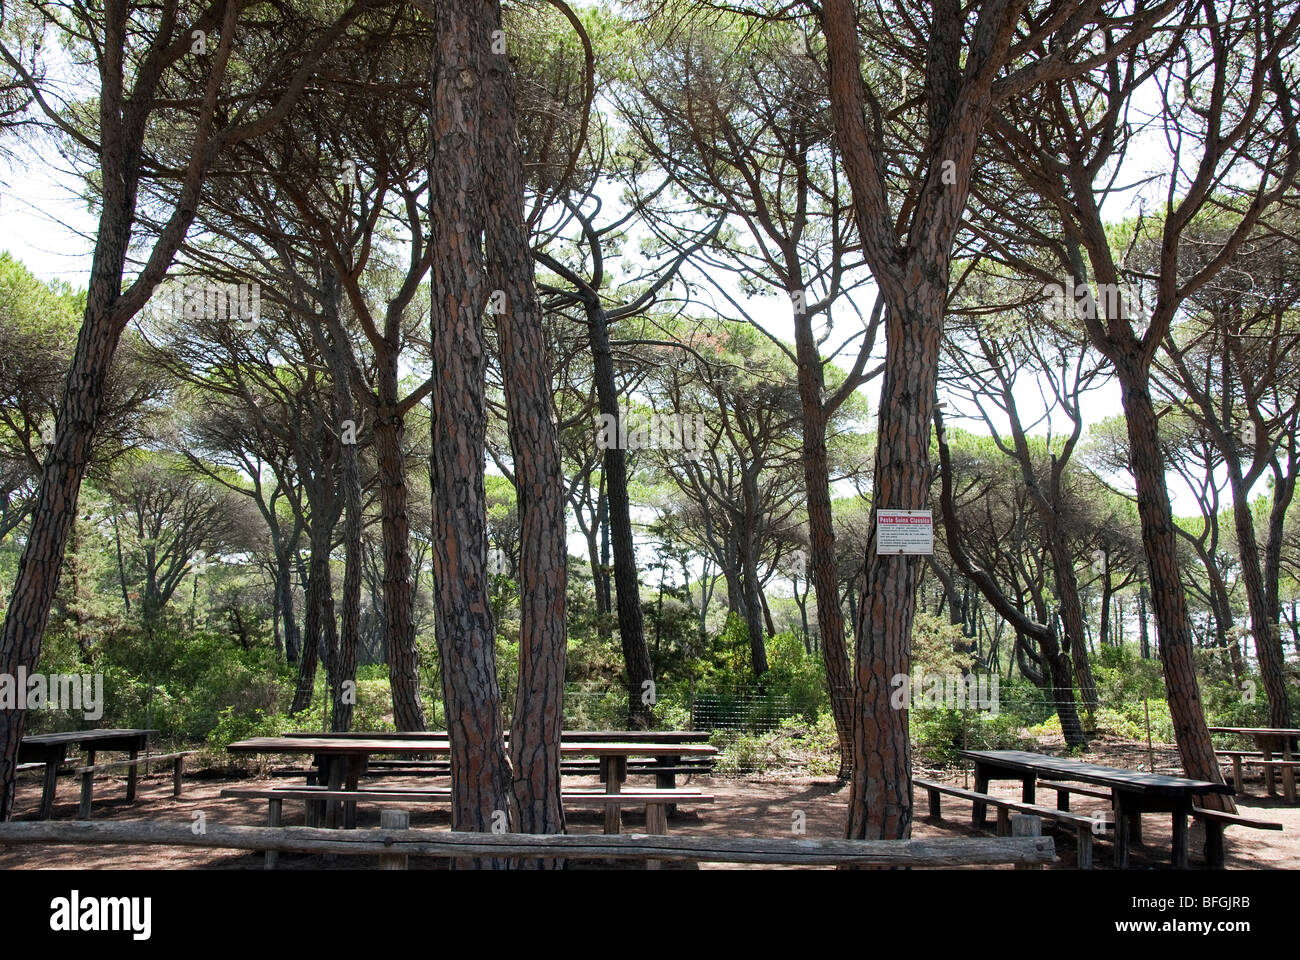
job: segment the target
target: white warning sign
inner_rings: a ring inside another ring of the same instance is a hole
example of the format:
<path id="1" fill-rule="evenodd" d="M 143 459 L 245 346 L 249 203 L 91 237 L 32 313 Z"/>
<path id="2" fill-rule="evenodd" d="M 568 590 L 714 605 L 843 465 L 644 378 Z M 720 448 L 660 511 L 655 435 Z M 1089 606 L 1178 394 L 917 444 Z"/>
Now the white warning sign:
<path id="1" fill-rule="evenodd" d="M 933 553 L 933 520 L 931 511 L 919 510 L 879 509 L 877 513 L 877 553 L 882 554 L 898 554 L 929 555 Z"/>

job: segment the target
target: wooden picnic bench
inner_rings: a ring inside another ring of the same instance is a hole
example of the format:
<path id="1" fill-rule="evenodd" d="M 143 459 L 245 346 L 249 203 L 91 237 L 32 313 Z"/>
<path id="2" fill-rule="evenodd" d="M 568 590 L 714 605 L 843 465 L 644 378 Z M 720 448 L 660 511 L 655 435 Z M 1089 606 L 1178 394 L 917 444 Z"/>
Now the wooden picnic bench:
<path id="1" fill-rule="evenodd" d="M 1225 827 L 1236 826 L 1269 830 L 1283 830 L 1283 824 L 1226 812 L 1202 808 L 1193 806 L 1191 816 L 1202 823 L 1206 833 L 1205 856 L 1207 865 L 1214 869 L 1223 869 L 1225 862 L 1223 836 Z M 1101 799 L 1113 804 L 1113 791 L 1077 784 L 1059 783 L 1040 780 L 1037 786 L 1056 790 L 1058 809 L 1069 810 L 1069 795 L 1076 794 Z"/>
<path id="2" fill-rule="evenodd" d="M 232 753 L 311 754 L 322 775 L 327 770 L 328 786 L 333 790 L 355 791 L 372 755 L 406 758 L 450 754 L 450 742 L 428 738 L 368 737 L 363 734 L 331 737 L 261 737 L 230 744 L 227 748 Z M 629 756 L 711 757 L 717 754 L 716 748 L 700 744 L 561 741 L 560 747 L 561 759 L 589 756 L 598 758 L 600 778 L 609 794 L 620 794 L 627 774 Z M 606 807 L 606 830 L 617 834 L 620 813 L 618 801 L 609 801 Z M 344 824 L 355 827 L 355 804 L 348 799 L 342 804 Z M 331 801 L 328 807 L 331 824 L 337 822 L 337 804 Z"/>
<path id="3" fill-rule="evenodd" d="M 1076 840 L 1078 869 L 1093 868 L 1093 836 L 1105 829 L 1109 829 L 1112 824 L 1107 821 L 1072 813 L 1062 810 L 974 791 L 954 785 L 922 779 L 914 779 L 913 784 L 927 790 L 929 817 L 941 820 L 941 795 L 944 794 L 970 801 L 975 804 L 994 806 L 997 811 L 997 836 L 1009 836 L 1011 822 L 1010 817 L 1012 811 L 1063 824 L 1073 830 Z"/>
<path id="4" fill-rule="evenodd" d="M 1148 812 L 1170 813 L 1172 828 L 1172 864 L 1181 870 L 1188 866 L 1188 817 L 1192 815 L 1194 799 L 1207 794 L 1232 794 L 1232 789 L 1225 784 L 1107 766 L 1023 751 L 994 751 L 966 750 L 958 753 L 975 763 L 975 793 L 986 793 L 992 780 L 1017 780 L 1022 782 L 1022 802 L 1033 803 L 1038 776 L 1050 776 L 1053 783 L 1075 781 L 1111 789 L 1115 824 L 1115 866 L 1121 869 L 1127 868 L 1130 842 L 1141 843 L 1141 814 Z M 985 804 L 976 802 L 973 809 L 973 821 L 977 827 L 984 823 Z"/>
<path id="5" fill-rule="evenodd" d="M 1202 822 L 1206 832 L 1205 851 L 1207 865 L 1214 869 L 1222 869 L 1225 865 L 1225 858 L 1223 837 L 1225 828 L 1231 826 L 1244 826 L 1249 828 L 1281 831 L 1285 826 L 1281 823 L 1262 820 L 1215 810 L 1193 807 L 1192 816 Z"/>
<path id="6" fill-rule="evenodd" d="M 75 768 L 73 772 L 82 777 L 78 819 L 87 820 L 91 819 L 93 787 L 94 774 L 112 770 L 125 769 L 129 771 L 126 799 L 128 803 L 134 802 L 138 765 L 159 762 L 171 762 L 173 769 L 173 797 L 178 798 L 182 796 L 183 768 L 185 758 L 192 755 L 195 751 L 181 751 L 168 754 L 132 758 L 125 760 L 89 764 Z"/>
<path id="7" fill-rule="evenodd" d="M 1296 773 L 1300 760 L 1295 754 L 1295 748 L 1300 739 L 1300 729 L 1259 727 L 1209 727 L 1209 733 L 1248 737 L 1254 740 L 1260 759 L 1248 758 L 1244 755 L 1233 758 L 1236 789 L 1241 790 L 1240 775 L 1242 765 L 1259 766 L 1263 768 L 1267 793 L 1271 797 L 1277 795 L 1275 772 L 1281 771 L 1285 796 L 1288 803 L 1297 803 Z M 1229 754 L 1233 751 L 1222 751 Z"/>
<path id="8" fill-rule="evenodd" d="M 86 765 L 94 765 L 97 751 L 125 751 L 132 760 L 146 749 L 149 736 L 158 731 L 146 729 L 128 729 L 103 728 L 97 729 L 31 735 L 23 737 L 19 745 L 18 761 L 28 770 L 44 764 L 44 783 L 39 815 L 41 819 L 50 819 L 56 795 L 58 774 L 67 769 L 67 750 L 73 746 L 79 746 L 86 751 Z M 127 793 L 129 802 L 134 800 L 136 789 L 136 773 L 133 767 L 128 780 Z"/>
<path id="9" fill-rule="evenodd" d="M 699 756 L 681 752 L 666 752 L 644 760 L 628 759 L 623 777 L 638 775 L 654 776 L 657 788 L 670 789 L 677 787 L 677 776 L 707 775 L 713 772 L 715 760 L 711 754 Z M 599 731 L 565 730 L 561 734 L 562 743 L 586 743 L 651 744 L 660 747 L 676 744 L 686 746 L 707 744 L 712 735 L 707 731 L 603 730 Z M 446 731 L 394 732 L 333 732 L 317 733 L 300 731 L 284 735 L 293 738 L 344 741 L 428 741 L 441 747 L 449 742 Z M 360 776 L 369 777 L 403 774 L 428 775 L 448 775 L 451 763 L 447 760 L 420 760 L 403 758 L 398 760 L 370 760 Z M 575 759 L 567 757 L 561 761 L 561 776 L 603 775 L 605 764 L 601 759 Z M 306 770 L 274 774 L 278 776 L 303 775 L 309 784 L 328 780 L 328 774 L 320 769 L 322 759 L 318 754 L 316 772 Z M 675 805 L 668 805 L 668 817 L 676 816 Z M 507 729 L 503 737 L 508 744 L 510 735 Z"/>

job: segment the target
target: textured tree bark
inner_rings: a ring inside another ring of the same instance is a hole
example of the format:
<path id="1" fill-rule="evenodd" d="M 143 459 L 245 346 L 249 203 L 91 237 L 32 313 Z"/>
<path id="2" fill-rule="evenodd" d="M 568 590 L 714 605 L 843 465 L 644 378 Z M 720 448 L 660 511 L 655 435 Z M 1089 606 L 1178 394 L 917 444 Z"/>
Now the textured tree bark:
<path id="1" fill-rule="evenodd" d="M 756 678 L 760 681 L 769 668 L 766 652 L 765 634 L 757 564 L 757 546 L 752 524 L 746 523 L 739 535 L 741 562 L 741 585 L 743 604 L 743 614 L 747 630 L 751 668 Z M 750 492 L 750 481 L 747 477 L 744 481 L 745 488 L 746 516 L 752 518 L 757 497 Z"/>
<path id="2" fill-rule="evenodd" d="M 895 678 L 911 675 L 911 632 L 915 611 L 915 594 L 921 571 L 921 557 L 880 555 L 877 551 L 876 514 L 879 509 L 928 509 L 930 484 L 929 441 L 946 284 L 917 284 L 911 311 L 888 310 L 886 317 L 886 363 L 881 395 L 872 507 L 862 597 L 858 609 L 854 727 L 854 762 L 847 837 L 851 839 L 901 839 L 909 836 L 912 822 L 911 759 L 907 706 L 896 707 L 891 702 Z"/>
<path id="3" fill-rule="evenodd" d="M 1290 728 L 1290 713 L 1284 671 L 1284 656 L 1281 644 L 1277 607 L 1271 602 L 1265 583 L 1254 519 L 1249 500 L 1249 492 L 1243 479 L 1239 464 L 1228 458 L 1227 466 L 1233 501 L 1233 517 L 1241 568 L 1242 581 L 1245 587 L 1252 634 L 1264 687 L 1268 699 L 1269 725 L 1276 728 Z"/>
<path id="4" fill-rule="evenodd" d="M 551 370 L 534 276 L 534 263 L 523 213 L 524 185 L 522 158 L 518 140 L 514 87 L 506 53 L 487 55 L 483 101 L 483 143 L 488 275 L 504 295 L 496 319 L 520 522 L 520 635 L 519 673 L 510 743 L 518 833 L 563 834 L 565 825 L 560 793 L 560 752 L 567 645 L 566 600 L 567 558 L 566 515 L 558 436 L 551 404 L 552 390 Z M 488 32 L 501 29 L 501 13 L 497 0 L 487 0 L 475 8 Z M 558 867 L 559 861 L 524 861 L 521 866 Z"/>
<path id="5" fill-rule="evenodd" d="M 300 633 L 294 610 L 292 571 L 292 550 L 286 546 L 276 553 L 276 585 L 279 610 L 282 621 L 286 662 L 293 666 L 298 664 L 300 653 Z"/>
<path id="6" fill-rule="evenodd" d="M 621 645 L 624 657 L 629 699 L 628 720 L 630 729 L 647 729 L 652 719 L 651 705 L 645 702 L 642 693 L 653 680 L 651 661 L 645 635 L 627 486 L 626 453 L 615 444 L 604 451 L 603 458 L 607 504 L 614 565 L 615 592 Z M 587 302 L 586 311 L 599 410 L 601 414 L 620 417 L 614 368 L 606 312 L 597 300 Z"/>
<path id="7" fill-rule="evenodd" d="M 1130 466 L 1134 476 L 1143 539 L 1151 581 L 1151 595 L 1157 623 L 1157 641 L 1164 672 L 1169 705 L 1183 767 L 1189 777 L 1220 783 L 1222 779 L 1206 723 L 1195 668 L 1190 622 L 1178 569 L 1176 536 L 1165 478 L 1165 462 L 1159 445 L 1157 417 L 1151 401 L 1148 382 L 1149 369 L 1140 356 L 1140 346 L 1136 345 L 1114 356 L 1116 373 L 1120 382 L 1130 444 Z M 1209 794 L 1200 800 L 1204 806 L 1236 812 L 1231 798 Z"/>
<path id="8" fill-rule="evenodd" d="M 1111 645 L 1110 632 L 1110 611 L 1112 595 L 1114 591 L 1108 567 L 1103 576 L 1102 590 L 1100 604 L 1099 635 L 1099 642 L 1102 646 Z"/>
<path id="9" fill-rule="evenodd" d="M 1052 558 L 1061 615 L 1069 651 L 1069 657 L 1078 686 L 1080 696 L 1089 711 L 1095 710 L 1098 705 L 1098 695 L 1089 660 L 1082 607 L 1079 595 L 1078 582 L 1070 552 L 1058 525 L 1053 521 L 1049 533 L 1049 545 Z M 1073 688 L 1070 684 L 1070 698 L 1074 699 Z"/>
<path id="10" fill-rule="evenodd" d="M 486 500 L 484 486 L 486 344 L 481 316 L 488 300 L 481 247 L 485 220 L 481 127 L 484 65 L 491 43 L 484 16 L 472 0 L 453 0 L 433 6 L 436 39 L 431 63 L 430 208 L 439 214 L 432 218 L 431 327 L 433 373 L 431 479 L 433 494 L 433 561 L 435 585 L 435 626 L 439 648 L 453 785 L 452 829 L 487 833 L 509 817 L 513 780 L 504 744 L 487 563 Z M 475 860 L 463 866 L 506 868 L 505 862 Z"/>
<path id="11" fill-rule="evenodd" d="M 813 333 L 811 318 L 805 310 L 795 314 L 794 320 L 803 434 L 802 443 L 809 529 L 809 571 L 800 571 L 812 580 L 816 596 L 816 613 L 832 714 L 836 727 L 840 752 L 839 778 L 847 779 L 852 768 L 853 684 L 845 636 L 845 621 L 839 597 L 838 570 L 829 483 L 829 467 L 825 438 L 827 423 L 823 399 L 824 371 Z"/>
<path id="12" fill-rule="evenodd" d="M 333 634 L 335 620 L 333 591 L 329 557 L 332 537 L 332 522 L 326 518 L 327 510 L 318 511 L 313 506 L 310 539 L 311 550 L 307 581 L 305 626 L 295 694 L 289 711 L 291 715 L 307 710 L 311 705 L 322 640 L 328 630 Z M 327 640 L 325 646 L 327 651 L 331 648 Z"/>
<path id="13" fill-rule="evenodd" d="M 59 411 L 55 440 L 44 464 L 28 536 L 20 561 L 0 643 L 0 670 L 14 676 L 19 669 L 34 670 L 39 656 L 42 632 L 59 582 L 65 543 L 75 518 L 80 486 L 86 467 L 113 355 L 123 327 L 111 311 L 119 294 L 129 220 L 118 223 L 106 215 L 98 238 L 84 318 Z M 0 710 L 0 820 L 7 820 L 11 814 L 18 752 L 25 720 L 25 710 Z"/>
<path id="14" fill-rule="evenodd" d="M 869 130 L 855 8 L 848 0 L 824 0 L 818 15 L 827 46 L 829 96 L 836 137 L 851 188 L 854 214 L 865 257 L 887 303 L 885 381 L 882 387 L 870 533 L 865 565 L 865 581 L 856 630 L 854 760 L 847 837 L 908 838 L 912 819 L 911 762 L 907 711 L 890 708 L 893 676 L 910 674 L 911 641 L 920 559 L 876 555 L 875 511 L 881 508 L 924 509 L 929 505 L 929 438 L 953 243 L 969 193 L 970 173 L 979 136 L 992 107 L 991 82 L 1007 51 L 1018 7 L 996 4 L 982 12 L 968 48 L 970 59 L 962 66 L 961 8 L 955 1 L 936 5 L 926 82 L 928 140 L 923 151 L 925 176 L 906 224 L 900 222 L 887 197 L 880 145 Z M 900 243 L 899 225 L 907 235 Z"/>
<path id="15" fill-rule="evenodd" d="M 419 660 L 412 610 L 413 597 L 409 543 L 408 490 L 403 446 L 404 416 L 398 409 L 398 384 L 397 353 L 395 349 L 380 358 L 378 377 L 379 402 L 373 429 L 378 469 L 383 561 L 382 588 L 387 659 L 394 710 L 394 721 L 398 731 L 423 731 L 426 726 L 420 694 Z"/>
<path id="16" fill-rule="evenodd" d="M 340 482 L 343 505 L 343 540 L 345 559 L 342 606 L 342 620 L 338 633 L 337 653 L 331 657 L 330 686 L 332 703 L 331 727 L 334 732 L 350 731 L 356 694 L 357 649 L 360 641 L 361 547 L 363 509 L 358 442 L 344 443 L 340 437 Z M 351 385 L 351 377 L 346 355 L 346 335 L 338 316 L 339 284 L 332 275 L 325 285 L 328 299 L 324 312 L 326 336 L 322 338 L 329 350 L 336 409 L 336 420 L 342 431 L 350 421 L 355 433 L 360 431 Z"/>

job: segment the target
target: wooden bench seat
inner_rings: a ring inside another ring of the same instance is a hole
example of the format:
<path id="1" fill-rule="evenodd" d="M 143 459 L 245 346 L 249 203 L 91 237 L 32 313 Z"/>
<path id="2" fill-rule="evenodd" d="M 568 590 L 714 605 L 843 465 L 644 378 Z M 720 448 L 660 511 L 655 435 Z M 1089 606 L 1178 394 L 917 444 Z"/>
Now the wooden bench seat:
<path id="1" fill-rule="evenodd" d="M 1273 792 L 1272 772 L 1280 770 L 1282 774 L 1284 795 L 1289 803 L 1297 803 L 1296 772 L 1300 767 L 1300 760 L 1277 758 L 1264 759 L 1261 752 L 1236 751 L 1236 755 L 1230 757 L 1233 768 L 1233 786 L 1239 792 L 1242 788 L 1242 774 L 1243 766 L 1261 767 L 1265 772 L 1268 779 L 1269 793 Z M 1216 751 L 1216 756 L 1220 755 L 1221 751 Z"/>
<path id="2" fill-rule="evenodd" d="M 1231 813 L 1194 807 L 1192 811 L 1193 817 L 1204 822 L 1206 834 L 1205 848 L 1207 865 L 1214 869 L 1223 869 L 1225 861 L 1223 834 L 1226 827 L 1237 826 L 1268 830 L 1284 830 L 1284 825 L 1279 822 L 1266 821 Z"/>
<path id="3" fill-rule="evenodd" d="M 941 794 L 946 794 L 978 804 L 982 803 L 995 807 L 997 811 L 997 831 L 999 836 L 1009 835 L 1011 811 L 1022 813 L 1063 824 L 1074 831 L 1077 845 L 1078 869 L 1091 869 L 1093 865 L 1093 837 L 1095 833 L 1109 829 L 1113 825 L 1109 817 L 1088 817 L 1062 810 L 974 791 L 952 785 L 921 779 L 914 779 L 913 783 L 927 791 L 930 817 L 941 819 Z"/>
<path id="4" fill-rule="evenodd" d="M 135 775 L 141 764 L 160 762 L 171 762 L 173 766 L 173 796 L 179 798 L 182 794 L 184 760 L 196 751 L 182 751 L 174 753 L 148 756 L 75 767 L 73 772 L 82 777 L 81 792 L 78 819 L 88 821 L 91 817 L 94 773 L 120 769 L 127 769 L 132 775 L 128 782 L 126 799 L 129 804 L 135 800 Z"/>

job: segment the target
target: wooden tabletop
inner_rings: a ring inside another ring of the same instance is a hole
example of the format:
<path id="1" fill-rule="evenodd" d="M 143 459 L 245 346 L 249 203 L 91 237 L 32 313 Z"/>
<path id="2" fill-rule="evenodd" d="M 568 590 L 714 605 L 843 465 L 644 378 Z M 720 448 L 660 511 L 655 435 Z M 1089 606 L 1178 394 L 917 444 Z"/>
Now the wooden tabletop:
<path id="1" fill-rule="evenodd" d="M 78 731 L 72 731 L 24 736 L 22 740 L 22 744 L 43 745 L 85 743 L 107 740 L 146 737 L 158 731 L 150 729 L 106 729 L 102 728 Z"/>
<path id="2" fill-rule="evenodd" d="M 1257 736 L 1300 737 L 1300 729 L 1282 728 L 1221 727 L 1208 727 L 1209 733 L 1236 734 L 1250 736 Z"/>
<path id="3" fill-rule="evenodd" d="M 977 751 L 965 750 L 958 753 L 962 756 L 975 761 L 1037 774 L 1047 774 L 1056 779 L 1093 783 L 1127 791 L 1153 795 L 1165 795 L 1219 793 L 1231 794 L 1232 788 L 1224 784 L 1100 765 L 1024 751 Z"/>
<path id="4" fill-rule="evenodd" d="M 563 731 L 561 740 L 586 743 L 612 742 L 625 743 L 706 743 L 712 735 L 707 731 Z M 287 737 L 359 740 L 400 740 L 404 739 L 448 741 L 447 731 L 396 732 L 389 731 L 371 732 L 322 732 L 301 731 L 283 734 Z M 505 730 L 504 737 L 508 741 L 511 733 Z"/>
<path id="5" fill-rule="evenodd" d="M 347 754 L 422 754 L 450 752 L 450 741 L 429 739 L 347 738 L 294 736 L 254 738 L 230 744 L 227 751 L 241 753 L 278 753 Z M 561 754 L 596 756 L 711 756 L 717 753 L 716 748 L 706 745 L 689 744 L 625 743 L 608 742 L 594 743 L 565 741 L 560 746 Z"/>

